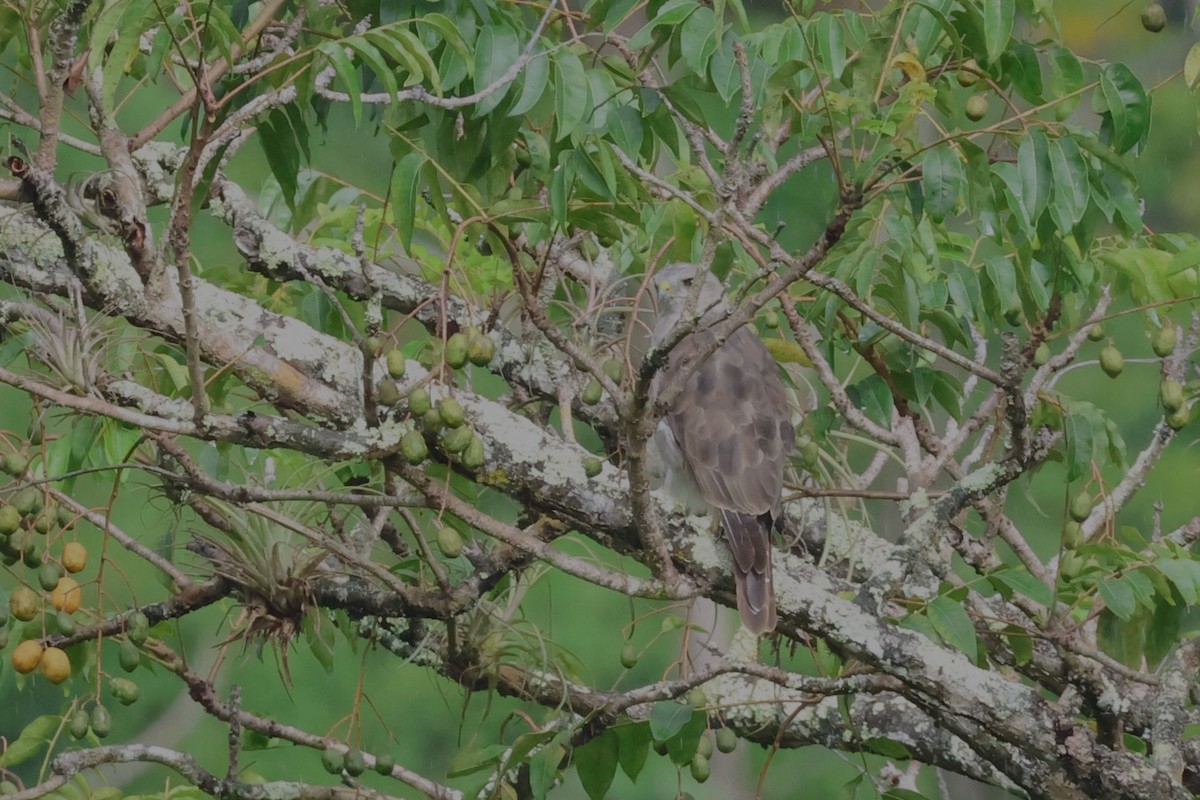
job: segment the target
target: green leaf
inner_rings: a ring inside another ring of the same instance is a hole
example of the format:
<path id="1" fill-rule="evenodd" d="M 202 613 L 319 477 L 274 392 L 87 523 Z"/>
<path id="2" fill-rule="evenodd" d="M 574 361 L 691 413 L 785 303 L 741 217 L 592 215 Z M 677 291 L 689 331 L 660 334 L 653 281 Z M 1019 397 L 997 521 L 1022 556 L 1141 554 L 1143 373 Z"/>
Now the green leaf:
<path id="1" fill-rule="evenodd" d="M 1200 82 L 1200 43 L 1196 43 L 1190 48 L 1185 60 L 1183 70 L 1186 84 L 1191 91 L 1196 91 L 1197 87 Z"/>
<path id="2" fill-rule="evenodd" d="M 0 756 L 0 767 L 5 768 L 15 767 L 37 754 L 48 742 L 57 730 L 61 722 L 61 718 L 53 715 L 43 715 L 32 720 L 8 746 Z"/>
<path id="3" fill-rule="evenodd" d="M 653 738 L 649 725 L 645 723 L 619 725 L 614 729 L 619 742 L 619 751 L 618 760 L 622 770 L 631 781 L 636 782 L 638 776 L 645 765 Z"/>
<path id="4" fill-rule="evenodd" d="M 561 744 L 553 743 L 541 750 L 530 759 L 529 777 L 531 791 L 536 800 L 541 800 L 546 797 L 560 773 L 560 765 L 566 750 Z"/>
<path id="5" fill-rule="evenodd" d="M 1161 662 L 1180 642 L 1184 613 L 1182 605 L 1177 603 L 1173 605 L 1161 600 L 1154 608 L 1150 624 L 1145 633 L 1145 655 L 1150 669 L 1155 669 Z"/>
<path id="6" fill-rule="evenodd" d="M 685 63 L 694 74 L 702 76 L 706 74 L 709 61 L 719 42 L 716 17 L 712 9 L 701 4 L 684 22 L 680 27 L 680 49 Z"/>
<path id="7" fill-rule="evenodd" d="M 1150 120 L 1150 102 L 1141 83 L 1124 64 L 1109 64 L 1100 75 L 1100 86 L 1112 126 L 1112 147 L 1118 153 L 1123 153 L 1134 147 L 1147 133 Z"/>
<path id="8" fill-rule="evenodd" d="M 1016 665 L 1020 666 L 1029 662 L 1033 656 L 1033 641 L 1030 632 L 1015 625 L 1005 625 L 1004 630 Z"/>
<path id="9" fill-rule="evenodd" d="M 1103 580 L 1098 585 L 1098 590 L 1108 609 L 1122 620 L 1127 621 L 1131 618 L 1137 606 L 1134 590 L 1124 577 Z"/>
<path id="10" fill-rule="evenodd" d="M 1062 47 L 1055 47 L 1046 52 L 1051 76 L 1051 91 L 1056 98 L 1060 98 L 1055 104 L 1054 109 L 1056 118 L 1061 121 L 1071 116 L 1082 100 L 1082 94 L 1074 94 L 1084 86 L 1084 75 L 1082 66 L 1073 53 Z"/>
<path id="11" fill-rule="evenodd" d="M 962 604 L 946 596 L 938 596 L 927 606 L 927 614 L 936 631 L 947 643 L 966 654 L 973 663 L 977 659 L 978 653 L 976 632 L 970 618 Z"/>
<path id="12" fill-rule="evenodd" d="M 650 713 L 649 722 L 650 731 L 655 741 L 663 742 L 668 740 L 678 733 L 693 715 L 694 711 L 691 706 L 674 700 L 665 700 L 655 704 Z"/>
<path id="13" fill-rule="evenodd" d="M 557 52 L 554 61 L 556 73 L 555 86 L 556 141 L 560 141 L 574 131 L 588 114 L 591 106 L 590 87 L 582 62 L 572 51 L 564 49 Z"/>
<path id="14" fill-rule="evenodd" d="M 401 243 L 406 253 L 411 251 L 411 245 L 415 224 L 415 217 L 421 169 L 427 159 L 423 154 L 414 152 L 406 155 L 399 160 L 393 169 L 390 188 L 389 213 L 392 223 L 397 229 Z"/>
<path id="15" fill-rule="evenodd" d="M 846 55 L 840 15 L 824 13 L 816 16 L 816 40 L 822 63 L 826 66 L 825 72 L 835 80 L 839 80 L 844 72 L 846 61 Z"/>
<path id="16" fill-rule="evenodd" d="M 1145 621 L 1141 617 L 1149 615 L 1143 608 L 1139 614 L 1139 618 L 1130 622 L 1123 621 L 1112 612 L 1110 608 L 1104 608 L 1097 621 L 1097 641 L 1101 650 L 1131 668 L 1140 669 L 1145 639 Z"/>
<path id="17" fill-rule="evenodd" d="M 458 753 L 451 762 L 447 771 L 447 776 L 452 778 L 464 776 L 497 765 L 501 757 L 508 749 L 505 745 L 497 743 L 478 749 Z"/>
<path id="18" fill-rule="evenodd" d="M 1053 590 L 1022 567 L 1007 567 L 988 574 L 989 581 L 998 581 L 1014 591 L 1024 595 L 1045 606 L 1049 606 L 1053 601 Z"/>
<path id="19" fill-rule="evenodd" d="M 1022 189 L 1022 201 L 1029 214 L 1031 222 L 1036 225 L 1049 200 L 1052 182 L 1052 170 L 1047 139 L 1041 128 L 1034 128 L 1021 144 L 1018 150 L 1018 172 Z"/>
<path id="20" fill-rule="evenodd" d="M 521 43 L 515 31 L 506 24 L 497 23 L 484 26 L 477 41 L 474 56 L 475 91 L 481 91 L 491 88 L 492 92 L 475 105 L 475 118 L 483 117 L 500 103 L 507 93 L 509 86 L 495 86 L 504 76 L 520 55 Z"/>
<path id="21" fill-rule="evenodd" d="M 619 745 L 617 737 L 611 729 L 607 729 L 600 735 L 580 747 L 575 748 L 573 758 L 580 781 L 590 800 L 603 800 L 614 778 L 618 760 Z"/>
<path id="22" fill-rule="evenodd" d="M 351 49 L 371 70 L 383 83 L 386 92 L 390 98 L 394 98 L 399 88 L 392 70 L 387 64 L 379 50 L 364 37 L 353 36 L 343 40 L 343 44 Z"/>
<path id="23" fill-rule="evenodd" d="M 1153 566 L 1166 576 L 1176 588 L 1185 602 L 1190 606 L 1200 602 L 1200 562 L 1185 558 L 1176 559 L 1162 558 L 1154 561 Z"/>
<path id="24" fill-rule="evenodd" d="M 1016 13 L 1014 0 L 983 0 L 985 48 L 989 62 L 995 62 L 1007 47 L 1014 27 Z"/>
<path id="25" fill-rule="evenodd" d="M 892 759 L 903 760 L 911 760 L 912 756 L 910 751 L 906 745 L 896 740 L 884 737 L 873 737 L 863 740 L 862 745 L 864 750 Z"/>
<path id="26" fill-rule="evenodd" d="M 1049 211 L 1060 231 L 1069 231 L 1084 217 L 1090 197 L 1089 169 L 1077 144 L 1069 136 L 1055 140 L 1050 147 L 1051 174 L 1053 182 L 1053 201 Z"/>
<path id="27" fill-rule="evenodd" d="M 539 45 L 533 52 L 522 73 L 522 85 L 521 94 L 509 112 L 509 116 L 519 116 L 528 112 L 542 99 L 549 81 L 550 67 L 550 58 L 545 49 Z"/>
<path id="28" fill-rule="evenodd" d="M 934 148 L 927 153 L 923 163 L 923 177 L 922 182 L 925 201 L 925 213 L 935 222 L 940 223 L 955 210 L 960 195 L 965 188 L 966 182 L 962 164 L 957 152 L 953 147 L 947 145 Z"/>
<path id="29" fill-rule="evenodd" d="M 337 76 L 344 85 L 344 91 L 349 94 L 353 118 L 356 126 L 361 124 L 362 118 L 362 102 L 361 97 L 362 89 L 358 73 L 349 58 L 346 54 L 341 43 L 329 41 L 325 41 L 318 46 L 318 51 L 327 57 Z"/>

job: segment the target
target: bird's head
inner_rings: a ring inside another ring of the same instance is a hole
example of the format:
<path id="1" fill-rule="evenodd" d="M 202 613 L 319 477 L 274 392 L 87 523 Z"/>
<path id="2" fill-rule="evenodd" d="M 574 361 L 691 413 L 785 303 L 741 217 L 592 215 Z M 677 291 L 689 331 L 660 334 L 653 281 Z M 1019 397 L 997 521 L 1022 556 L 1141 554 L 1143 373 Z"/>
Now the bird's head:
<path id="1" fill-rule="evenodd" d="M 677 314 L 685 308 L 689 298 L 695 290 L 694 285 L 696 280 L 703 280 L 695 306 L 696 316 L 702 318 L 706 313 L 722 304 L 725 299 L 724 289 L 719 280 L 709 272 L 700 270 L 696 265 L 688 263 L 674 263 L 654 274 L 653 281 L 660 315 Z"/>

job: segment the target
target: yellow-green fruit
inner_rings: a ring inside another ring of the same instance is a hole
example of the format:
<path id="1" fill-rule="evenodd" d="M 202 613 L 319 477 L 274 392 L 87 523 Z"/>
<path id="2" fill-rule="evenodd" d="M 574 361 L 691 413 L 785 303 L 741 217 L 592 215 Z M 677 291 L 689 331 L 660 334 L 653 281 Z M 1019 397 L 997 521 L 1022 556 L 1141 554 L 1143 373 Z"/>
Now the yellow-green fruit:
<path id="1" fill-rule="evenodd" d="M 448 397 L 438 401 L 438 411 L 442 420 L 447 427 L 454 428 L 460 427 L 465 421 L 465 413 L 460 403 L 456 398 Z"/>
<path id="2" fill-rule="evenodd" d="M 89 728 L 89 715 L 80 707 L 72 716 L 70 720 L 68 729 L 72 738 L 78 740 L 86 736 Z"/>
<path id="3" fill-rule="evenodd" d="M 1186 426 L 1190 419 L 1190 409 L 1185 406 L 1172 412 L 1166 416 L 1165 420 L 1168 426 L 1175 430 L 1179 430 Z"/>
<path id="4" fill-rule="evenodd" d="M 118 651 L 119 663 L 122 669 L 127 672 L 132 672 L 138 668 L 141 658 L 138 646 L 126 638 L 121 644 Z"/>
<path id="5" fill-rule="evenodd" d="M 1051 350 L 1047 343 L 1043 342 L 1035 349 L 1032 360 L 1032 364 L 1036 367 L 1039 367 L 1047 363 L 1051 356 Z"/>
<path id="6" fill-rule="evenodd" d="M 33 530 L 39 534 L 45 535 L 53 528 L 57 521 L 55 513 L 52 509 L 47 508 L 38 513 L 34 519 L 33 526 Z"/>
<path id="7" fill-rule="evenodd" d="M 964 61 L 957 73 L 956 78 L 960 86 L 967 87 L 974 86 L 980 79 L 979 70 L 979 66 L 976 60 L 972 58 Z"/>
<path id="8" fill-rule="evenodd" d="M 376 772 L 382 775 L 390 775 L 395 767 L 395 760 L 394 756 L 388 753 L 384 753 L 376 756 L 374 768 Z"/>
<path id="9" fill-rule="evenodd" d="M 979 121 L 987 114 L 988 108 L 988 99 L 983 95 L 977 94 L 971 96 L 967 101 L 965 107 L 965 114 L 970 121 Z"/>
<path id="10" fill-rule="evenodd" d="M 423 435 L 419 431 L 411 430 L 404 435 L 400 442 L 400 452 L 408 463 L 415 466 L 423 462 L 428 454 L 428 448 Z"/>
<path id="11" fill-rule="evenodd" d="M 42 675 L 53 684 L 59 684 L 69 678 L 71 673 L 71 666 L 67 654 L 58 647 L 49 647 L 44 650 L 39 661 L 39 670 Z"/>
<path id="12" fill-rule="evenodd" d="M 632 669 L 636 664 L 638 660 L 636 651 L 632 643 L 626 643 L 623 648 L 620 657 L 620 661 L 623 667 L 627 669 Z"/>
<path id="13" fill-rule="evenodd" d="M 697 687 L 690 690 L 687 695 L 687 702 L 694 708 L 701 708 L 707 705 L 707 699 L 703 690 Z"/>
<path id="14" fill-rule="evenodd" d="M 460 535 L 456 529 L 450 526 L 444 526 L 437 531 L 436 539 L 437 545 L 441 553 L 448 558 L 456 558 L 461 555 L 463 548 L 463 541 Z"/>
<path id="15" fill-rule="evenodd" d="M 13 495 L 11 499 L 12 504 L 22 517 L 27 516 L 41 509 L 43 500 L 41 492 L 31 487 L 22 490 Z"/>
<path id="16" fill-rule="evenodd" d="M 128 640 L 135 645 L 140 647 L 147 639 L 149 635 L 149 621 L 143 612 L 137 611 L 132 614 L 126 622 L 125 629 Z"/>
<path id="17" fill-rule="evenodd" d="M 1167 20 L 1166 14 L 1163 6 L 1158 3 L 1150 3 L 1143 8 L 1141 12 L 1141 22 L 1145 30 L 1154 33 L 1160 32 L 1165 28 Z"/>
<path id="18" fill-rule="evenodd" d="M 73 613 L 79 608 L 82 598 L 82 590 L 78 583 L 71 577 L 62 577 L 58 581 L 51 594 L 51 603 L 58 610 Z"/>
<path id="19" fill-rule="evenodd" d="M 432 406 L 430 396 L 427 390 L 422 387 L 418 387 L 409 392 L 408 399 L 409 410 L 412 415 L 420 417 L 426 415 Z"/>
<path id="20" fill-rule="evenodd" d="M 604 361 L 602 365 L 602 369 L 606 376 L 615 383 L 620 383 L 623 377 L 624 371 L 624 363 L 616 358 L 611 358 Z"/>
<path id="21" fill-rule="evenodd" d="M 765 327 L 769 329 L 776 329 L 779 327 L 780 323 L 778 312 L 773 310 L 769 310 L 763 313 L 763 322 Z"/>
<path id="22" fill-rule="evenodd" d="M 322 765 L 325 770 L 331 774 L 340 774 L 345 764 L 345 759 L 343 754 L 338 750 L 331 748 L 326 748 L 322 754 Z"/>
<path id="23" fill-rule="evenodd" d="M 451 335 L 445 344 L 444 359 L 446 364 L 455 369 L 461 368 L 466 364 L 469 351 L 469 342 L 468 337 L 462 332 Z"/>
<path id="24" fill-rule="evenodd" d="M 491 339 L 480 333 L 469 336 L 468 342 L 468 359 L 474 366 L 486 367 L 494 357 L 495 347 Z"/>
<path id="25" fill-rule="evenodd" d="M 7 505 L 0 506 L 0 534 L 10 534 L 16 531 L 19 527 L 21 515 L 19 511 L 11 505 Z"/>
<path id="26" fill-rule="evenodd" d="M 398 380 L 403 378 L 406 372 L 406 366 L 407 360 L 404 353 L 398 349 L 392 349 L 387 353 L 386 360 L 386 367 L 389 375 L 394 379 Z"/>
<path id="27" fill-rule="evenodd" d="M 1093 342 L 1097 342 L 1103 340 L 1105 336 L 1105 330 L 1101 324 L 1097 323 L 1089 327 L 1087 334 L 1087 339 Z"/>
<path id="28" fill-rule="evenodd" d="M 20 674 L 28 674 L 38 667 L 43 651 L 42 645 L 37 640 L 27 640 L 18 644 L 14 651 L 11 659 L 14 669 Z"/>
<path id="29" fill-rule="evenodd" d="M 42 566 L 38 571 L 37 575 L 39 584 L 43 590 L 52 591 L 57 585 L 59 580 L 63 574 L 63 570 L 58 564 L 48 563 Z"/>
<path id="30" fill-rule="evenodd" d="M 384 345 L 383 339 L 377 336 L 369 336 L 364 342 L 367 353 L 373 357 L 377 356 L 382 352 Z"/>
<path id="31" fill-rule="evenodd" d="M 1166 357 L 1172 354 L 1175 348 L 1177 341 L 1177 333 L 1174 325 L 1167 321 L 1156 333 L 1152 340 L 1152 348 L 1155 354 L 1160 357 Z"/>
<path id="32" fill-rule="evenodd" d="M 693 778 L 700 783 L 707 781 L 711 773 L 711 769 L 709 763 L 708 758 L 698 753 L 693 758 L 690 765 L 690 771 Z"/>
<path id="33" fill-rule="evenodd" d="M 116 700 L 124 705 L 129 705 L 137 701 L 140 695 L 140 690 L 137 684 L 131 680 L 123 678 L 110 678 L 110 685 L 111 693 Z"/>
<path id="34" fill-rule="evenodd" d="M 436 434 L 445 425 L 440 412 L 435 405 L 421 417 L 421 427 L 422 431 L 428 434 Z"/>
<path id="35" fill-rule="evenodd" d="M 3 471 L 13 476 L 19 476 L 23 475 L 28 467 L 28 459 L 20 453 L 11 452 L 4 455 L 2 462 L 0 462 Z"/>
<path id="36" fill-rule="evenodd" d="M 90 720 L 90 726 L 93 733 L 100 738 L 104 738 L 108 736 L 111 731 L 112 724 L 111 713 L 102 705 L 97 704 L 92 710 Z"/>
<path id="37" fill-rule="evenodd" d="M 344 768 L 347 774 L 353 777 L 361 775 L 366 769 L 366 764 L 362 752 L 356 749 L 350 749 L 345 755 L 345 759 Z"/>
<path id="38" fill-rule="evenodd" d="M 18 620 L 27 622 L 33 619 L 37 614 L 39 605 L 38 598 L 35 592 L 27 587 L 22 586 L 12 591 L 9 597 L 9 607 L 11 615 Z"/>
<path id="39" fill-rule="evenodd" d="M 718 750 L 722 753 L 729 753 L 735 750 L 737 746 L 737 736 L 731 728 L 720 728 L 716 734 L 716 745 Z"/>
<path id="40" fill-rule="evenodd" d="M 469 443 L 461 455 L 460 460 L 464 467 L 471 470 L 477 470 L 483 466 L 485 459 L 485 455 L 483 443 L 479 436 L 473 434 Z"/>
<path id="41" fill-rule="evenodd" d="M 587 405 L 593 405 L 601 400 L 602 394 L 602 388 L 599 382 L 593 378 L 585 386 L 581 398 L 583 403 Z"/>
<path id="42" fill-rule="evenodd" d="M 1064 525 L 1062 538 L 1064 547 L 1068 549 L 1075 549 L 1082 545 L 1083 541 L 1083 536 L 1081 524 L 1074 520 L 1070 520 Z"/>
<path id="43" fill-rule="evenodd" d="M 1122 353 L 1111 343 L 1101 350 L 1099 359 L 1102 370 L 1111 378 L 1116 378 L 1123 372 L 1124 362 Z"/>
<path id="44" fill-rule="evenodd" d="M 1094 506 L 1094 500 L 1086 491 L 1082 491 L 1072 499 L 1069 509 L 1069 514 L 1074 521 L 1081 523 L 1087 519 L 1091 512 Z"/>
<path id="45" fill-rule="evenodd" d="M 73 528 L 76 518 L 72 510 L 64 506 L 59 506 L 56 511 L 56 520 L 58 525 L 62 528 L 66 530 Z"/>
<path id="46" fill-rule="evenodd" d="M 28 568 L 38 568 L 43 564 L 44 549 L 38 541 L 34 540 L 31 532 L 25 532 L 26 536 L 23 544 L 21 557 Z"/>
<path id="47" fill-rule="evenodd" d="M 821 458 L 821 450 L 812 439 L 805 439 L 800 446 L 800 462 L 803 467 L 811 472 Z"/>
<path id="48" fill-rule="evenodd" d="M 1178 381 L 1169 378 L 1162 381 L 1160 388 L 1160 397 L 1163 407 L 1169 412 L 1174 412 L 1182 408 L 1185 402 L 1185 397 L 1183 387 Z"/>
<path id="49" fill-rule="evenodd" d="M 381 405 L 390 406 L 394 406 L 400 401 L 401 397 L 397 384 L 392 379 L 385 379 L 378 384 L 376 388 L 376 399 Z"/>
<path id="50" fill-rule="evenodd" d="M 474 434 L 469 427 L 448 428 L 440 435 L 440 443 L 445 452 L 453 454 L 462 453 L 468 446 Z"/>
<path id="51" fill-rule="evenodd" d="M 61 559 L 62 564 L 66 571 L 72 573 L 77 573 L 86 568 L 88 553 L 86 547 L 82 544 L 78 542 L 68 542 L 63 548 Z"/>
<path id="52" fill-rule="evenodd" d="M 583 467 L 586 476 L 590 478 L 595 477 L 600 474 L 602 467 L 602 463 L 600 459 L 590 455 L 583 460 Z"/>
<path id="53" fill-rule="evenodd" d="M 65 611 L 59 611 L 56 615 L 54 620 L 56 630 L 61 634 L 65 636 L 70 636 L 75 633 L 77 626 L 75 618 Z"/>
<path id="54" fill-rule="evenodd" d="M 705 757 L 706 758 L 711 758 L 713 751 L 713 744 L 712 739 L 708 736 L 702 735 L 698 741 L 696 753 Z"/>

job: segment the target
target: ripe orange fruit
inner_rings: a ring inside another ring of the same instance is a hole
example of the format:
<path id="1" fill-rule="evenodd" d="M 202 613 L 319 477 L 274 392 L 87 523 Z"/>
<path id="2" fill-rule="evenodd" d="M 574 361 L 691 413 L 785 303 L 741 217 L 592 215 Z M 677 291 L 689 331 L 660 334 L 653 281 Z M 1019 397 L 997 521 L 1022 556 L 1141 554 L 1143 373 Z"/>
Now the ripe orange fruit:
<path id="1" fill-rule="evenodd" d="M 56 647 L 49 647 L 42 652 L 39 662 L 39 672 L 53 684 L 60 684 L 71 675 L 71 666 L 67 654 L 62 650 Z"/>
<path id="2" fill-rule="evenodd" d="M 20 643 L 15 649 L 12 656 L 12 662 L 15 669 L 22 674 L 27 674 L 37 668 L 43 653 L 42 645 L 37 640 L 27 640 Z"/>
<path id="3" fill-rule="evenodd" d="M 51 595 L 51 603 L 57 609 L 71 614 L 79 608 L 82 597 L 82 590 L 78 583 L 71 577 L 61 577 Z"/>
<path id="4" fill-rule="evenodd" d="M 85 546 L 78 542 L 69 542 L 64 546 L 61 559 L 63 567 L 70 573 L 77 573 L 82 571 L 86 567 L 87 563 L 88 552 Z"/>

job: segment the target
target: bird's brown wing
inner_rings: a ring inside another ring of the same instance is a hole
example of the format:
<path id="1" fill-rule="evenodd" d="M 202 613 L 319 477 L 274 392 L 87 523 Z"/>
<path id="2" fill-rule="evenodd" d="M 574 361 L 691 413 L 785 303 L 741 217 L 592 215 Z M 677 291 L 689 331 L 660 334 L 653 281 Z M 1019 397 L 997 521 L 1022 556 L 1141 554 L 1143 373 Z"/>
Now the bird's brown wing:
<path id="1" fill-rule="evenodd" d="M 784 463 L 795 443 L 787 396 L 774 359 L 755 335 L 742 327 L 693 372 L 665 419 L 674 435 L 691 478 L 710 505 L 721 510 L 737 569 L 739 606 L 747 626 L 760 632 L 774 628 L 775 612 L 771 585 L 770 532 L 772 521 L 779 516 Z M 674 348 L 661 381 L 668 384 L 673 373 L 692 360 L 711 340 L 711 334 L 703 331 L 690 335 Z"/>

